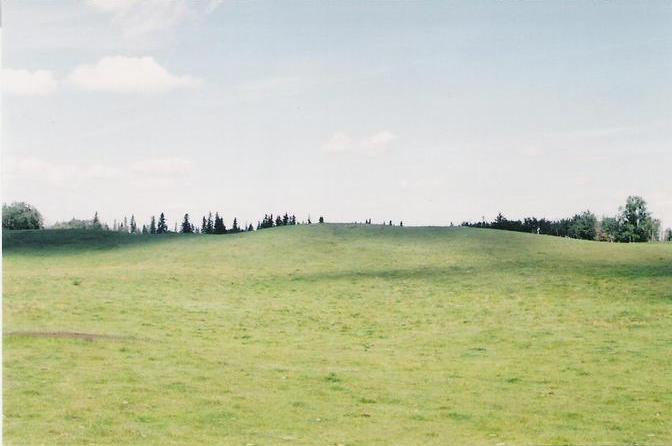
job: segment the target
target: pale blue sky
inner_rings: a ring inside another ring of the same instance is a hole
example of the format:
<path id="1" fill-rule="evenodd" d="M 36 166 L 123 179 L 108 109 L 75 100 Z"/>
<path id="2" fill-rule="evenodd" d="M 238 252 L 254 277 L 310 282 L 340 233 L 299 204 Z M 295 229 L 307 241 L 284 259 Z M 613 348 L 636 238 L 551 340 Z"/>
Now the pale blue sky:
<path id="1" fill-rule="evenodd" d="M 3 201 L 27 200 L 42 210 L 49 222 L 99 213 L 107 221 L 134 213 L 142 222 L 164 210 L 172 223 L 186 212 L 198 218 L 209 210 L 223 212 L 228 225 L 233 217 L 254 222 L 266 212 L 294 211 L 300 219 L 324 215 L 329 221 L 403 220 L 408 224 L 447 224 L 493 217 L 499 210 L 509 217 L 540 216 L 558 218 L 588 208 L 600 215 L 613 214 L 629 194 L 641 194 L 667 226 L 672 225 L 672 5 L 668 2 L 429 2 L 298 1 L 262 2 L 127 0 L 58 1 L 4 0 L 3 5 Z"/>

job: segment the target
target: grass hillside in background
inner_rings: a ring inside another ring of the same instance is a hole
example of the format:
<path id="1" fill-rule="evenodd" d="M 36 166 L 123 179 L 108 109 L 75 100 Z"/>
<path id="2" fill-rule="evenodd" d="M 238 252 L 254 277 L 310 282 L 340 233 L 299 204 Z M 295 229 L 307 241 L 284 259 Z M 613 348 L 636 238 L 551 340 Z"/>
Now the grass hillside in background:
<path id="1" fill-rule="evenodd" d="M 495 444 L 671 444 L 672 440 L 672 244 L 610 244 L 490 230 L 462 228 L 409 228 L 326 224 L 293 226 L 227 236 L 132 236 L 105 232 L 51 231 L 4 233 L 4 442 L 11 445 L 65 444 L 398 445 Z"/>

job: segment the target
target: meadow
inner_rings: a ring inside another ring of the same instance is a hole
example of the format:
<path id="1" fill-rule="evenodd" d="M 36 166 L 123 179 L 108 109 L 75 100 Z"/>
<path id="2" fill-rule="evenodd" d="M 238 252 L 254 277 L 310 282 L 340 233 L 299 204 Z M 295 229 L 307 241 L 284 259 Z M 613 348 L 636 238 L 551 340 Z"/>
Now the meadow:
<path id="1" fill-rule="evenodd" d="M 146 444 L 300 445 L 593 444 L 672 444 L 672 244 L 611 244 L 475 228 L 405 228 L 373 225 L 317 224 L 292 226 L 226 236 L 183 235 L 139 236 L 93 231 L 36 231 L 4 232 L 3 338 L 4 442 L 9 445 Z"/>

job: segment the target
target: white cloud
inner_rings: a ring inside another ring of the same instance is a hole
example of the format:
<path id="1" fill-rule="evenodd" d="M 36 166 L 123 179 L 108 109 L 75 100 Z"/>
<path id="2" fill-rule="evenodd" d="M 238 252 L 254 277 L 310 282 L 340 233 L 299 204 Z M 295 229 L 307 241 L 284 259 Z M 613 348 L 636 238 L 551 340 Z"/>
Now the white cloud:
<path id="1" fill-rule="evenodd" d="M 223 2 L 219 0 L 199 1 L 187 0 L 88 0 L 87 4 L 97 11 L 111 16 L 112 24 L 121 29 L 122 33 L 125 37 L 140 37 L 152 32 L 168 30 L 190 18 L 196 18 L 202 15 L 212 13 Z"/>
<path id="2" fill-rule="evenodd" d="M 332 135 L 327 142 L 323 147 L 325 151 L 334 153 L 341 152 L 345 152 L 351 150 L 353 144 L 352 140 L 348 134 L 341 132 L 337 132 Z"/>
<path id="3" fill-rule="evenodd" d="M 324 151 L 332 153 L 341 153 L 348 152 L 365 154 L 371 156 L 379 155 L 388 151 L 391 145 L 397 138 L 396 134 L 388 130 L 383 130 L 359 140 L 353 140 L 347 133 L 341 132 L 334 133 L 323 146 Z"/>
<path id="4" fill-rule="evenodd" d="M 367 152 L 375 154 L 384 152 L 388 150 L 390 145 L 397 139 L 397 136 L 393 133 L 387 130 L 383 130 L 370 136 L 370 137 L 364 139 L 360 144 Z"/>
<path id="5" fill-rule="evenodd" d="M 37 158 L 32 157 L 30 158 L 21 158 L 17 159 L 11 158 L 5 160 L 2 173 L 10 178 L 44 181 L 50 184 L 57 185 L 73 184 L 81 180 L 92 179 L 114 179 L 119 177 L 124 174 L 122 170 L 114 167 L 98 164 L 66 163 L 57 163 Z"/>
<path id="6" fill-rule="evenodd" d="M 2 172 L 4 179 L 12 183 L 19 181 L 37 182 L 44 183 L 54 186 L 70 186 L 77 187 L 80 183 L 91 180 L 108 180 L 112 181 L 131 180 L 138 184 L 152 184 L 163 181 L 173 181 L 177 178 L 182 180 L 195 169 L 192 161 L 180 158 L 164 158 L 143 160 L 124 165 L 106 165 L 99 163 L 90 163 L 78 161 L 58 162 L 35 157 L 18 158 L 10 157 L 3 160 Z"/>
<path id="7" fill-rule="evenodd" d="M 0 83 L 2 87 L 2 92 L 17 95 L 46 95 L 52 93 L 57 88 L 57 82 L 53 76 L 52 72 L 47 70 L 42 70 L 32 71 L 17 69 L 3 69 L 1 76 Z"/>
<path id="8" fill-rule="evenodd" d="M 131 170 L 135 173 L 152 176 L 185 175 L 193 171 L 194 165 L 192 161 L 180 158 L 166 158 L 162 159 L 150 159 L 136 162 L 131 165 Z"/>
<path id="9" fill-rule="evenodd" d="M 201 80 L 188 76 L 179 76 L 170 73 L 151 57 L 135 57 L 113 56 L 101 58 L 95 65 L 81 65 L 75 68 L 68 76 L 68 81 L 73 85 L 82 89 L 94 91 L 104 91 L 124 93 L 160 93 L 179 88 L 195 87 L 201 84 Z"/>
<path id="10" fill-rule="evenodd" d="M 236 87 L 236 91 L 244 97 L 254 99 L 264 99 L 272 95 L 296 95 L 305 85 L 305 81 L 297 76 L 281 76 L 247 81 L 240 84 Z"/>

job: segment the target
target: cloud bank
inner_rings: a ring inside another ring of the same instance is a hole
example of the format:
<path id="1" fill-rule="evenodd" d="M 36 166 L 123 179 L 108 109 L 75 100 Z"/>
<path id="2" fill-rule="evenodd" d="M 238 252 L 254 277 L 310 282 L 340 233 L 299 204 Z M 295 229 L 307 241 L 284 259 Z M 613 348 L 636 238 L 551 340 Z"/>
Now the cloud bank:
<path id="1" fill-rule="evenodd" d="M 51 71 L 45 70 L 41 70 L 31 71 L 19 69 L 2 69 L 0 82 L 3 93 L 26 96 L 42 96 L 47 95 L 55 91 L 57 87 L 57 82 Z"/>
<path id="2" fill-rule="evenodd" d="M 388 151 L 397 139 L 397 135 L 388 130 L 383 130 L 361 139 L 355 140 L 348 134 L 344 132 L 337 132 L 332 135 L 323 146 L 324 151 L 330 153 L 359 153 L 371 156 L 375 156 L 380 155 Z"/>
<path id="3" fill-rule="evenodd" d="M 221 4 L 223 0 L 205 0 L 201 1 L 189 0 L 88 0 L 87 5 L 97 12 L 111 16 L 112 24 L 121 30 L 123 36 L 132 38 L 145 36 L 154 32 L 167 31 L 188 19 L 192 19 L 212 13 Z"/>
<path id="4" fill-rule="evenodd" d="M 76 67 L 67 77 L 68 82 L 75 87 L 90 91 L 101 91 L 121 93 L 160 93 L 176 89 L 197 87 L 203 82 L 199 79 L 185 75 L 181 76 L 172 74 L 159 64 L 151 57 L 136 57 L 113 56 L 100 59 L 97 63 L 92 65 L 86 64 Z"/>

